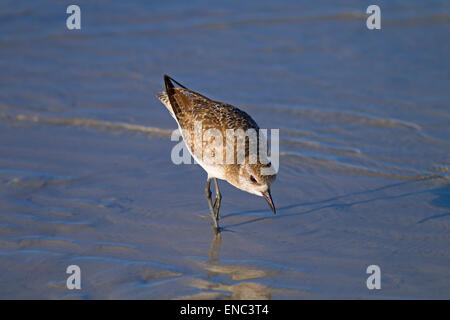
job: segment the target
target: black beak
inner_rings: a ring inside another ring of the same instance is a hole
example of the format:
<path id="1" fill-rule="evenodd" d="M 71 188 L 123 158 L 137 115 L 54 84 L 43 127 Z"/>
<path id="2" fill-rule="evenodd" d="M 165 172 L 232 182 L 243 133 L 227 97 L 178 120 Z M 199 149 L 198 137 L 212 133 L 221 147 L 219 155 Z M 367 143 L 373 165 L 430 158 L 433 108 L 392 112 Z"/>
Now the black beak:
<path id="1" fill-rule="evenodd" d="M 268 203 L 271 208 L 273 213 L 276 214 L 276 210 L 274 205 L 273 202 L 270 191 L 270 189 L 269 188 L 266 192 L 262 192 L 262 194 Z"/>

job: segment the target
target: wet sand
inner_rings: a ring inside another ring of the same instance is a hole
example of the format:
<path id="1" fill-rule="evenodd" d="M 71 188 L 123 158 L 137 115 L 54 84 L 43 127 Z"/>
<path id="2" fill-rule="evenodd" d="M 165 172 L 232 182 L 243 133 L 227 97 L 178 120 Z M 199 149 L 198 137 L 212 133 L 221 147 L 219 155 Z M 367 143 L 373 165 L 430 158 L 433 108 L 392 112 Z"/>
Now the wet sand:
<path id="1" fill-rule="evenodd" d="M 238 2 L 222 7 L 203 4 L 142 5 L 137 3 L 101 5 L 81 1 L 83 30 L 74 32 L 65 29 L 65 8 L 45 1 L 40 4 L 8 2 L 0 5 L 0 165 L 0 298 L 89 299 L 198 299 L 449 298 L 450 294 L 450 174 L 449 44 L 449 5 L 416 1 L 404 5 L 383 3 L 382 31 L 367 31 L 361 4 L 349 2 L 344 5 L 259 2 L 253 5 Z M 251 114 L 262 128 L 280 128 L 280 172 L 271 192 L 278 212 L 274 217 L 263 199 L 238 190 L 222 181 L 221 225 L 225 228 L 219 237 L 214 235 L 204 194 L 206 174 L 198 165 L 174 165 L 169 158 L 175 142 L 169 140 L 176 124 L 155 96 L 162 88 L 163 73 L 212 98 L 233 103 Z M 65 268 L 74 263 L 82 269 L 82 290 L 67 290 Z M 382 290 L 366 289 L 366 267 L 379 264 L 382 274 Z"/>

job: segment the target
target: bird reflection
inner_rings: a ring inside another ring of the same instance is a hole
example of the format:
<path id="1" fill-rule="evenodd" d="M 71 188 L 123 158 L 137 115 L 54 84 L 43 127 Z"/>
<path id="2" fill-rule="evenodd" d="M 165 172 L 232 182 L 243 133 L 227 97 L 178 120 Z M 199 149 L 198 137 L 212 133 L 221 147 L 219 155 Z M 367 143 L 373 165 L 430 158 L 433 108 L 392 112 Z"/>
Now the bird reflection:
<path id="1" fill-rule="evenodd" d="M 271 271 L 256 267 L 248 266 L 242 263 L 235 264 L 226 263 L 224 264 L 219 261 L 219 255 L 222 243 L 222 232 L 214 232 L 208 253 L 208 262 L 202 264 L 203 268 L 208 272 L 206 278 L 199 278 L 192 281 L 191 285 L 203 291 L 191 298 L 198 299 L 271 299 L 273 292 L 282 292 L 282 290 L 258 283 L 258 280 L 274 276 Z"/>
<path id="2" fill-rule="evenodd" d="M 215 262 L 219 261 L 219 254 L 222 242 L 222 234 L 219 230 L 219 232 L 214 231 L 214 235 L 212 240 L 210 244 L 209 255 L 209 261 L 211 262 Z"/>

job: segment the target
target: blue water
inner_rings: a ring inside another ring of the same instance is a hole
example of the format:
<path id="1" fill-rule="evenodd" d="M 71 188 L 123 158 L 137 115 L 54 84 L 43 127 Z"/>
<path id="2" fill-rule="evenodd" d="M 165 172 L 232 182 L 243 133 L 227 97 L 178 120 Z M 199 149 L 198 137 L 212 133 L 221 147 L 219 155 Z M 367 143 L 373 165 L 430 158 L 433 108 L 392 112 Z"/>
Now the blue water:
<path id="1" fill-rule="evenodd" d="M 81 9 L 81 30 L 66 29 L 66 3 L 55 1 L 0 1 L 0 298 L 254 298 L 368 298 L 373 297 L 446 298 L 450 295 L 449 264 L 450 90 L 450 3 L 446 1 L 377 1 L 381 9 L 381 30 L 366 29 L 366 1 L 281 1 L 232 1 L 212 3 L 208 1 L 77 1 Z M 170 162 L 170 132 L 177 126 L 155 95 L 163 89 L 162 74 L 168 74 L 190 88 L 215 99 L 235 104 L 251 114 L 262 128 L 280 128 L 280 172 L 272 191 L 279 215 L 271 216 L 262 200 L 222 183 L 224 233 L 220 241 L 211 234 L 203 192 L 205 175 L 198 166 L 176 166 Z M 65 267 L 77 260 L 87 277 L 83 292 L 74 295 L 65 288 Z M 365 288 L 366 266 L 379 263 L 384 275 L 383 289 L 375 293 Z M 38 275 L 32 281 L 25 275 L 32 270 Z"/>

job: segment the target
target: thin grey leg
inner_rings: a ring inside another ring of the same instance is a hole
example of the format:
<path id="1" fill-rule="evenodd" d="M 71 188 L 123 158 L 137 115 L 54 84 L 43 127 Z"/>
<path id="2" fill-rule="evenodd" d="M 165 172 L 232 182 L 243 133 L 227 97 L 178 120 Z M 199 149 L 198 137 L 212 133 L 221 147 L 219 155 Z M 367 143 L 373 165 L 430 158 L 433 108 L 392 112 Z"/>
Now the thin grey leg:
<path id="1" fill-rule="evenodd" d="M 214 178 L 214 181 L 216 192 L 214 203 L 214 211 L 217 222 L 219 219 L 219 213 L 221 202 L 222 197 L 220 191 L 217 180 L 218 179 Z"/>
<path id="2" fill-rule="evenodd" d="M 215 206 L 213 206 L 211 196 L 211 194 L 210 185 L 211 181 L 209 177 L 207 180 L 205 191 L 205 193 L 208 203 L 208 204 L 213 222 L 214 223 L 214 227 L 217 229 L 219 228 L 218 225 L 218 221 L 216 217 L 215 210 Z"/>

